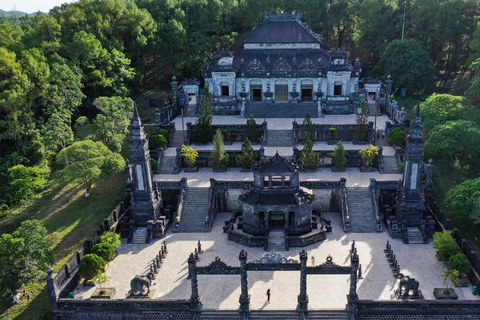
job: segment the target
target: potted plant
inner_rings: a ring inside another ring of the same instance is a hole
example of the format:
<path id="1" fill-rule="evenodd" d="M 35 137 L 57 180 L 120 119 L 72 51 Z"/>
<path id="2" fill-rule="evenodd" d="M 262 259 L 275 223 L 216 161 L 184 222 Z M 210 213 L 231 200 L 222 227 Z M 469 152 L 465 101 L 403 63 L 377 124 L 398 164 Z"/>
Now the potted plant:
<path id="1" fill-rule="evenodd" d="M 233 142 L 230 137 L 231 137 L 230 132 L 231 134 L 231 130 L 225 129 L 223 130 L 221 130 L 222 135 L 224 144 L 231 145 Z"/>
<path id="2" fill-rule="evenodd" d="M 337 140 L 336 142 L 335 137 L 337 129 L 333 127 L 329 128 L 330 139 L 327 142 L 328 145 L 333 145 L 337 143 Z"/>
<path id="3" fill-rule="evenodd" d="M 229 156 L 224 147 L 223 137 L 219 128 L 214 136 L 213 143 L 213 149 L 210 155 L 211 164 L 214 171 L 225 171 L 227 167 L 229 160 Z"/>
<path id="4" fill-rule="evenodd" d="M 236 156 L 236 160 L 239 165 L 242 169 L 242 171 L 249 171 L 252 163 L 252 161 L 256 161 L 258 159 L 258 155 L 257 153 L 253 148 L 249 139 L 247 138 L 246 138 L 242 145 L 241 150 L 242 148 L 242 153 Z"/>
<path id="5" fill-rule="evenodd" d="M 305 142 L 304 147 L 301 154 L 301 161 L 305 172 L 306 171 L 316 171 L 319 161 L 319 155 L 313 151 L 313 143 L 310 139 L 306 138 L 308 139 Z"/>
<path id="6" fill-rule="evenodd" d="M 332 159 L 333 165 L 332 167 L 332 171 L 337 172 L 341 172 L 345 171 L 345 169 L 347 162 L 346 151 L 343 145 L 342 141 L 338 141 L 333 152 Z"/>
<path id="7" fill-rule="evenodd" d="M 374 160 L 376 155 L 378 155 L 378 147 L 371 145 L 367 148 L 359 151 L 359 153 L 361 156 L 363 166 L 359 169 L 362 171 L 373 171 L 373 162 Z"/>
<path id="8" fill-rule="evenodd" d="M 94 292 L 91 297 L 91 298 L 96 299 L 102 298 L 104 299 L 108 299 L 112 298 L 116 291 L 115 288 L 106 288 L 104 287 L 105 283 L 110 279 L 106 276 L 106 272 L 101 271 L 91 279 L 91 280 L 87 281 L 92 283 L 96 286 L 98 286 L 98 287 Z"/>
<path id="9" fill-rule="evenodd" d="M 454 269 L 450 269 L 444 268 L 444 273 L 443 273 L 438 276 L 443 278 L 443 284 L 446 288 L 434 288 L 434 295 L 436 299 L 456 300 L 458 298 L 457 295 L 452 287 L 453 284 L 454 286 L 457 282 L 459 271 Z"/>
<path id="10" fill-rule="evenodd" d="M 185 160 L 185 165 L 186 163 L 187 167 L 184 172 L 197 172 L 198 168 L 194 166 L 198 157 L 199 156 L 198 151 L 195 150 L 190 146 L 183 145 L 181 153 Z"/>

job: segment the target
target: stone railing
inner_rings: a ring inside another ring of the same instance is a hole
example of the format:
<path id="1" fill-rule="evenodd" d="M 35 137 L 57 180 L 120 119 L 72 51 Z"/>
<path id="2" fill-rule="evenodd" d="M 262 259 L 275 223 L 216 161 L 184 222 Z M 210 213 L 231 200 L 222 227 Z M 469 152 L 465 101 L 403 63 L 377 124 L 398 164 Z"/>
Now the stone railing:
<path id="1" fill-rule="evenodd" d="M 341 212 L 344 231 L 345 232 L 351 232 L 351 228 L 350 217 L 348 207 L 347 195 L 346 186 L 346 180 L 345 178 L 341 178 L 341 188 L 339 193 L 340 201 L 340 208 Z"/>
<path id="2" fill-rule="evenodd" d="M 385 109 L 380 111 L 387 114 L 393 121 L 399 124 L 401 124 L 405 122 L 406 118 L 406 111 L 404 111 L 404 107 L 403 109 L 402 107 L 400 111 L 399 108 L 398 104 L 396 100 L 392 100 L 388 99 L 387 100 L 385 104 L 384 103 Z"/>
<path id="3" fill-rule="evenodd" d="M 356 124 L 344 124 L 324 125 L 316 124 L 314 131 L 314 141 L 342 140 L 343 141 L 355 141 L 355 134 Z M 294 121 L 292 125 L 293 129 L 294 141 L 303 141 L 302 134 L 303 130 L 302 125 Z M 370 121 L 367 125 L 367 136 L 364 142 L 366 144 L 373 139 L 374 127 L 373 129 L 374 123 Z M 336 129 L 333 135 L 330 131 L 330 128 L 334 128 Z"/>
<path id="4" fill-rule="evenodd" d="M 375 188 L 376 183 L 376 179 L 374 178 L 370 178 L 370 183 L 369 187 L 371 194 L 372 208 L 373 206 L 374 211 L 376 226 L 376 232 L 383 232 L 383 226 L 382 228 L 383 223 L 381 214 L 379 208 L 379 206 L 376 194 L 376 186 Z"/>
<path id="5" fill-rule="evenodd" d="M 183 210 L 186 192 L 186 188 L 182 188 L 178 201 L 177 209 L 176 213 L 173 218 L 174 219 L 173 226 L 173 232 L 179 232 L 180 230 L 180 223 Z"/>
<path id="6" fill-rule="evenodd" d="M 223 133 L 224 142 L 228 143 L 231 142 L 243 142 L 245 139 L 245 132 L 247 125 L 239 124 L 241 125 L 212 125 L 212 132 L 214 135 L 219 128 Z M 188 121 L 187 126 L 186 135 L 186 139 L 185 144 L 189 145 L 193 142 L 192 137 L 194 133 L 195 129 L 195 125 Z M 257 128 L 260 134 L 260 141 L 266 141 L 267 135 L 267 122 L 264 121 L 261 125 L 257 124 Z"/>

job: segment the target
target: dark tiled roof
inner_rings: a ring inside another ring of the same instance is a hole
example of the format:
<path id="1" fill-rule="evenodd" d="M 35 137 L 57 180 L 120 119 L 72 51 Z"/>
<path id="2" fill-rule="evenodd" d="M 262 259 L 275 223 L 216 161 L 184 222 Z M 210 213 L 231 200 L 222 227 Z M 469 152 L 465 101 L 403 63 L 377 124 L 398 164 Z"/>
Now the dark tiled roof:
<path id="1" fill-rule="evenodd" d="M 304 24 L 298 20 L 291 20 L 267 20 L 259 24 L 255 30 L 243 39 L 244 43 L 320 43 L 322 37 L 312 31 Z"/>
<path id="2" fill-rule="evenodd" d="M 318 59 L 321 58 L 323 67 L 329 66 L 330 58 L 327 51 L 321 48 L 322 49 L 311 49 L 307 50 L 303 49 L 295 50 L 249 50 L 241 49 L 235 52 L 233 61 L 233 65 L 239 70 L 241 60 L 244 59 L 246 68 L 254 59 L 258 60 L 265 68 L 267 56 L 269 57 L 272 68 L 274 67 L 279 58 L 283 58 L 291 67 L 293 64 L 293 58 L 297 59 L 297 68 L 307 59 L 313 62 L 314 66 L 318 68 Z"/>

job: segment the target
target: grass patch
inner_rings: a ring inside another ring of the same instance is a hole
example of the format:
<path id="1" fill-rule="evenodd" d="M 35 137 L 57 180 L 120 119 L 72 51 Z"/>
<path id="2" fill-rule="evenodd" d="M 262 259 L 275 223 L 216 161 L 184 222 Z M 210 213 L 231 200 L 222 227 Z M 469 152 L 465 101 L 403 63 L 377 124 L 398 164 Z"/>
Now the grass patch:
<path id="1" fill-rule="evenodd" d="M 2 220 L 0 229 L 0 233 L 11 232 L 23 221 L 30 219 L 39 219 L 48 231 L 47 240 L 51 247 L 54 260 L 53 268 L 57 272 L 71 256 L 111 212 L 122 199 L 125 183 L 123 172 L 119 172 L 108 179 L 93 186 L 90 198 L 85 198 L 84 186 L 67 183 L 53 179 L 52 187 L 28 206 L 16 209 L 14 213 Z M 0 303 L 0 319 L 43 319 L 49 311 L 49 300 L 45 283 L 42 281 L 25 287 L 31 298 L 29 303 L 25 297 L 16 305 L 11 305 L 11 297 L 2 295 Z"/>

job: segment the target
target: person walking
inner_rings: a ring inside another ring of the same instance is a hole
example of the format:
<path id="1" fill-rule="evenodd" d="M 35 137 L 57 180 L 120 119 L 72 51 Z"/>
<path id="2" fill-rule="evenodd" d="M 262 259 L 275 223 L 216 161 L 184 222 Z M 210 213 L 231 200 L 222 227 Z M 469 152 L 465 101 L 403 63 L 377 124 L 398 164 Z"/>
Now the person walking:
<path id="1" fill-rule="evenodd" d="M 315 259 L 313 255 L 311 258 L 312 267 L 313 266 L 315 266 Z"/>
<path id="2" fill-rule="evenodd" d="M 382 140 L 384 140 L 385 136 L 385 131 L 382 131 Z"/>
<path id="3" fill-rule="evenodd" d="M 267 289 L 266 296 L 267 294 L 267 303 L 270 303 L 270 296 L 271 294 L 270 289 Z"/>

